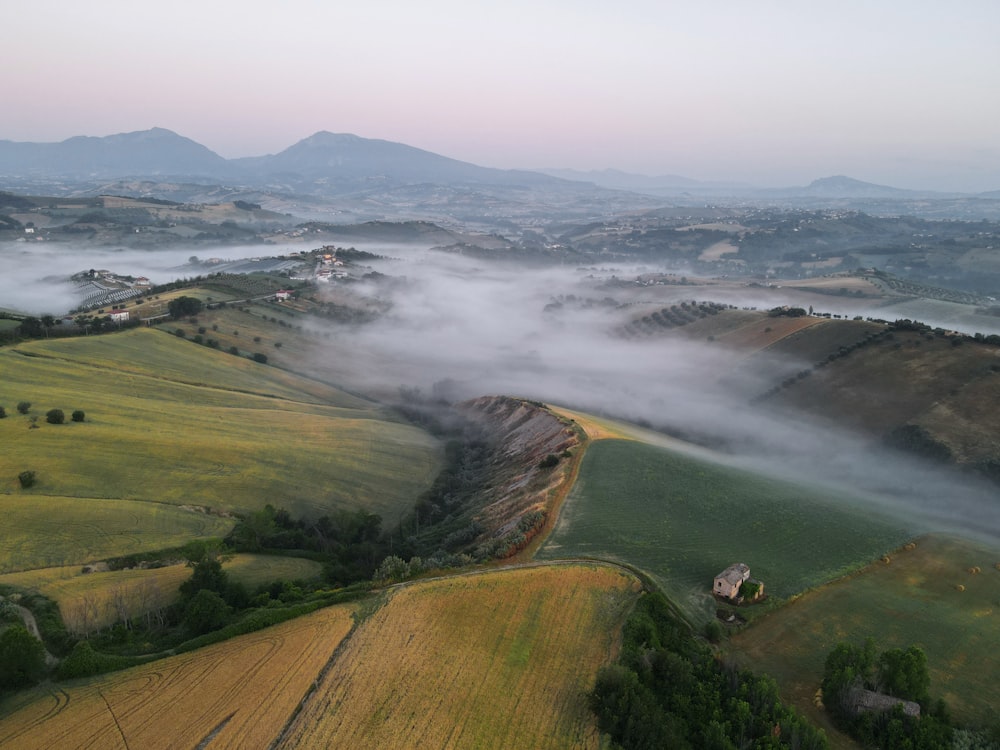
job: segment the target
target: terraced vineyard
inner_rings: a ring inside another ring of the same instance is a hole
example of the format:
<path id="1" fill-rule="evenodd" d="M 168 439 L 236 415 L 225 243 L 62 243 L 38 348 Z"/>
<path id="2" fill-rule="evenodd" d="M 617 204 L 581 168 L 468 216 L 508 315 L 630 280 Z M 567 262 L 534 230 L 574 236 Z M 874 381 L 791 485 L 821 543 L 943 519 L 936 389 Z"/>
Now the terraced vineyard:
<path id="1" fill-rule="evenodd" d="M 242 749 L 270 747 L 352 627 L 352 606 L 331 607 L 277 626 L 209 647 L 78 684 L 37 690 L 17 696 L 17 703 L 0 722 L 0 747 L 22 750 L 72 750 L 76 748 L 141 748 L 148 750 L 201 747 Z"/>
<path id="2" fill-rule="evenodd" d="M 297 719 L 280 748 L 348 747 L 521 748 L 598 748 L 600 739 L 584 700 L 598 667 L 613 659 L 619 629 L 638 592 L 635 579 L 607 566 L 560 565 L 507 570 L 419 583 L 394 591 L 386 604 L 361 625 Z"/>
<path id="3" fill-rule="evenodd" d="M 695 620 L 707 620 L 715 613 L 711 589 L 713 576 L 732 562 L 746 562 L 772 596 L 786 598 L 863 565 L 901 544 L 914 533 L 906 525 L 848 505 L 851 499 L 825 496 L 819 491 L 772 480 L 635 441 L 602 440 L 589 445 L 576 484 L 562 510 L 554 532 L 536 556 L 540 559 L 592 557 L 622 561 L 645 571 Z"/>

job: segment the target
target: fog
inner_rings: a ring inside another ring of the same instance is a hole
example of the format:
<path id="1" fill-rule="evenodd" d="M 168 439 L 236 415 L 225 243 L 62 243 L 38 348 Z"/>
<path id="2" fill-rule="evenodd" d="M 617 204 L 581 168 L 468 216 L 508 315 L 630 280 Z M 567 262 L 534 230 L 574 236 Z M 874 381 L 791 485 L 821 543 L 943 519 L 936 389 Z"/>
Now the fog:
<path id="1" fill-rule="evenodd" d="M 367 294 L 391 303 L 391 311 L 376 322 L 347 331 L 338 326 L 332 343 L 313 365 L 346 385 L 391 398 L 401 387 L 418 388 L 425 395 L 455 400 L 490 394 L 514 395 L 648 424 L 700 440 L 719 449 L 716 460 L 796 481 L 817 484 L 843 494 L 877 512 L 906 515 L 915 530 L 948 528 L 995 538 L 1000 532 L 1000 504 L 993 502 L 994 490 L 886 451 L 878 443 L 798 414 L 780 414 L 749 406 L 749 399 L 773 384 L 755 380 L 741 355 L 708 341 L 685 340 L 682 334 L 626 341 L 615 332 L 638 309 L 601 304 L 606 297 L 628 298 L 573 269 L 528 270 L 499 266 L 429 251 L 404 260 L 373 263 L 375 269 L 396 279 L 396 283 L 355 285 L 351 294 Z"/>
<path id="2" fill-rule="evenodd" d="M 209 268 L 190 265 L 188 261 L 192 256 L 236 260 L 273 254 L 281 251 L 276 248 L 257 245 L 207 248 L 203 246 L 148 250 L 103 248 L 88 246 L 77 246 L 70 243 L 15 242 L 0 244 L 0 308 L 36 315 L 45 314 L 62 315 L 77 306 L 83 299 L 69 279 L 73 274 L 91 269 L 105 269 L 121 275 L 148 277 L 155 285 L 220 270 L 222 266 Z"/>

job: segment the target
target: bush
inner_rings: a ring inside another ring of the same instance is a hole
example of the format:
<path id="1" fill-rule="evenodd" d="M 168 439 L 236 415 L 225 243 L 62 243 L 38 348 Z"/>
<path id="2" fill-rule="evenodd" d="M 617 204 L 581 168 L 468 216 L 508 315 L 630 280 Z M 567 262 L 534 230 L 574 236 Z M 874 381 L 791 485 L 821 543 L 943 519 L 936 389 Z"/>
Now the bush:
<path id="1" fill-rule="evenodd" d="M 267 364 L 268 359 L 267 355 L 260 353 L 253 353 L 253 361 L 263 364 Z"/>
<path id="2" fill-rule="evenodd" d="M 538 465 L 542 469 L 554 467 L 558 464 L 560 459 L 557 455 L 549 453 Z"/>
<path id="3" fill-rule="evenodd" d="M 73 422 L 85 422 L 85 412 L 82 410 L 74 410 L 72 413 L 71 418 Z"/>
<path id="4" fill-rule="evenodd" d="M 0 419 L 6 418 L 7 415 L 4 407 L 0 405 Z"/>
<path id="5" fill-rule="evenodd" d="M 17 410 L 19 414 L 25 415 L 29 412 L 31 407 L 31 403 L 26 401 L 22 401 L 17 404 Z"/>
<path id="6" fill-rule="evenodd" d="M 65 421 L 65 413 L 60 409 L 50 409 L 46 414 L 46 421 L 51 424 L 63 424 Z"/>
<path id="7" fill-rule="evenodd" d="M 0 633 L 0 690 L 14 690 L 32 684 L 41 677 L 44 667 L 44 647 L 23 625 L 13 625 Z"/>
<path id="8" fill-rule="evenodd" d="M 36 482 L 36 475 L 35 471 L 29 470 L 19 472 L 18 478 L 21 488 L 26 489 L 32 487 Z"/>

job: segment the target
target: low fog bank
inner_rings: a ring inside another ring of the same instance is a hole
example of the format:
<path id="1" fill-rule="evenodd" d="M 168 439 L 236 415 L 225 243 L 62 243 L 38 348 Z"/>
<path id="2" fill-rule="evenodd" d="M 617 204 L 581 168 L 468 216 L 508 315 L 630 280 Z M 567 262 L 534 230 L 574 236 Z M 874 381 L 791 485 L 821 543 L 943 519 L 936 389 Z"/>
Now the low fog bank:
<path id="1" fill-rule="evenodd" d="M 91 269 L 108 270 L 123 276 L 146 276 L 156 285 L 215 272 L 223 268 L 191 265 L 187 262 L 193 256 L 203 259 L 216 258 L 232 261 L 281 253 L 278 248 L 257 245 L 216 247 L 199 246 L 141 250 L 103 248 L 54 242 L 50 243 L 0 243 L 0 307 L 32 315 L 48 314 L 61 315 L 80 305 L 82 297 L 68 278 L 74 274 Z"/>
<path id="2" fill-rule="evenodd" d="M 796 481 L 818 484 L 849 494 L 875 511 L 906 515 L 914 530 L 948 529 L 1000 537 L 1000 504 L 994 501 L 995 490 L 888 452 L 878 444 L 798 415 L 791 418 L 748 406 L 749 399 L 769 386 L 741 372 L 741 357 L 715 344 L 672 337 L 626 340 L 614 333 L 630 316 L 630 309 L 614 306 L 607 297 L 630 298 L 601 287 L 585 273 L 568 269 L 520 270 L 433 252 L 372 264 L 375 269 L 398 280 L 390 285 L 373 284 L 357 291 L 389 299 L 392 311 L 376 322 L 348 332 L 338 327 L 328 358 L 315 364 L 346 384 L 383 397 L 394 397 L 401 387 L 419 388 L 425 396 L 457 400 L 490 394 L 515 395 L 652 425 L 720 448 L 729 463 Z"/>

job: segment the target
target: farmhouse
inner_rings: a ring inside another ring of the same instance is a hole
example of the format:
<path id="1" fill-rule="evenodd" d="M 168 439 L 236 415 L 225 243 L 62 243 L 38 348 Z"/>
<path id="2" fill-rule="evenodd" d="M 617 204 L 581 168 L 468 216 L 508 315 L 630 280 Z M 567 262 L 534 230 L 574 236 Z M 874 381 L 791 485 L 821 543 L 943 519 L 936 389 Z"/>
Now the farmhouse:
<path id="1" fill-rule="evenodd" d="M 125 310 L 112 310 L 109 316 L 112 321 L 120 323 L 125 322 L 129 320 L 130 315 L 129 311 Z"/>
<path id="2" fill-rule="evenodd" d="M 736 563 L 728 567 L 716 576 L 714 581 L 713 590 L 715 595 L 730 599 L 735 599 L 738 597 L 742 584 L 749 579 L 750 571 L 749 567 L 743 563 Z"/>
<path id="3" fill-rule="evenodd" d="M 851 711 L 856 715 L 874 712 L 885 712 L 893 709 L 896 705 L 900 705 L 904 714 L 908 716 L 919 717 L 920 713 L 920 704 L 860 688 L 850 690 L 847 700 Z"/>
<path id="4" fill-rule="evenodd" d="M 275 294 L 275 298 L 279 301 L 283 301 L 287 300 L 292 296 L 293 292 L 289 290 L 278 290 Z"/>

